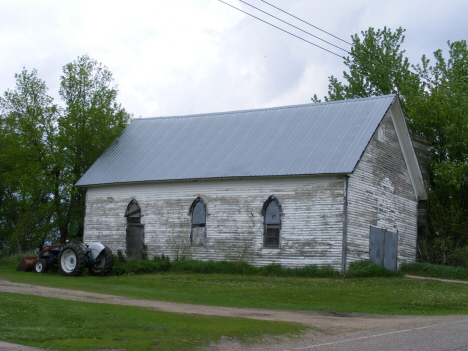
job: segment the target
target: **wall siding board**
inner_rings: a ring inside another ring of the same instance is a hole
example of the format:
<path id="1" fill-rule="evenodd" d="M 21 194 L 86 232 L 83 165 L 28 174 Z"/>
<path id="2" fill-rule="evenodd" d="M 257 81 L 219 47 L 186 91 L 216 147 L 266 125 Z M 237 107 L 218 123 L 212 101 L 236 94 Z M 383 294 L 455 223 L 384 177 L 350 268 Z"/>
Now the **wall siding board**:
<path id="1" fill-rule="evenodd" d="M 137 200 L 141 209 L 142 217 L 141 221 L 145 226 L 145 243 L 150 257 L 163 254 L 173 256 L 169 242 L 174 235 L 189 236 L 191 231 L 189 209 L 193 201 L 198 197 L 202 198 L 207 207 L 206 236 L 205 246 L 191 246 L 192 258 L 203 260 L 225 260 L 227 254 L 232 253 L 232 247 L 247 239 L 252 245 L 250 252 L 250 263 L 260 266 L 276 262 L 285 266 L 330 265 L 337 269 L 341 269 L 343 222 L 344 176 L 295 176 L 293 177 L 218 179 L 191 181 L 139 183 L 88 188 L 85 224 L 85 242 L 100 241 L 114 251 L 119 250 L 125 252 L 126 219 L 124 216 L 127 205 L 133 199 Z M 263 218 L 261 211 L 264 203 L 272 194 L 281 202 L 282 214 L 281 243 L 280 248 L 263 248 Z"/>
<path id="2" fill-rule="evenodd" d="M 398 266 L 404 262 L 410 262 L 415 261 L 417 229 L 417 201 L 392 118 L 390 110 L 381 122 L 382 129 L 378 128 L 349 179 L 347 244 L 348 250 L 347 254 L 348 263 L 363 259 L 369 259 L 369 240 L 370 226 L 386 229 L 393 232 L 398 232 Z M 378 133 L 380 129 L 380 138 Z"/>

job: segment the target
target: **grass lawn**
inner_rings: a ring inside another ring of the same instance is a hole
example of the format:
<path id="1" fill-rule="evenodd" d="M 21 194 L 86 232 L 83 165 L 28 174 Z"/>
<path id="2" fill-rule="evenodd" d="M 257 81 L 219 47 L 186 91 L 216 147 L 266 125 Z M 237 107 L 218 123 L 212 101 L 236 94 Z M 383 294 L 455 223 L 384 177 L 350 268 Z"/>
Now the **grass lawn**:
<path id="1" fill-rule="evenodd" d="M 430 280 L 418 280 L 400 277 L 384 278 L 320 279 L 289 277 L 270 277 L 251 275 L 193 274 L 179 273 L 170 273 L 98 277 L 64 277 L 58 274 L 45 273 L 41 275 L 29 272 L 15 272 L 16 264 L 2 263 L 0 267 L 0 279 L 55 287 L 75 289 L 147 299 L 221 306 L 300 310 L 321 310 L 335 312 L 348 312 L 411 315 L 451 314 L 455 313 L 468 314 L 468 284 L 449 283 Z"/>
<path id="2" fill-rule="evenodd" d="M 110 349 L 114 348 L 130 350 L 190 350 L 216 342 L 223 336 L 245 342 L 261 340 L 264 335 L 279 336 L 301 334 L 304 327 L 298 324 L 229 318 L 218 318 L 199 316 L 189 316 L 146 310 L 142 308 L 70 301 L 7 293 L 0 293 L 0 339 L 25 345 L 63 350 Z"/>

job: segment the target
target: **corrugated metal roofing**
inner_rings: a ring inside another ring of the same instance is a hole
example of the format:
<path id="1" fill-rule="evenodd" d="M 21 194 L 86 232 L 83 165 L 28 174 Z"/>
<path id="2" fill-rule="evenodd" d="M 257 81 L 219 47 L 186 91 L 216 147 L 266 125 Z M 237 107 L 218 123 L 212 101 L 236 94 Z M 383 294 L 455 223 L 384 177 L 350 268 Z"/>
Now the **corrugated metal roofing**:
<path id="1" fill-rule="evenodd" d="M 148 118 L 134 119 L 117 140 L 93 165 L 79 181 L 77 186 L 134 182 L 191 179 L 234 177 L 351 173 L 376 129 L 395 98 L 395 94 L 377 97 L 263 109 L 173 117 Z"/>

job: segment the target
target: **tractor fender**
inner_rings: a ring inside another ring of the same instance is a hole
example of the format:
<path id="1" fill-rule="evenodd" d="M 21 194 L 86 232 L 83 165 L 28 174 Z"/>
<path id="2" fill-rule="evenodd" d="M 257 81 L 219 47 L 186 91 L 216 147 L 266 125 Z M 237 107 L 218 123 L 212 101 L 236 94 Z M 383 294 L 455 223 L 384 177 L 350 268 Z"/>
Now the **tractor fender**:
<path id="1" fill-rule="evenodd" d="M 91 258 L 94 260 L 98 257 L 102 250 L 104 250 L 105 246 L 101 243 L 97 242 L 96 243 L 92 243 L 88 245 L 89 250 Z"/>

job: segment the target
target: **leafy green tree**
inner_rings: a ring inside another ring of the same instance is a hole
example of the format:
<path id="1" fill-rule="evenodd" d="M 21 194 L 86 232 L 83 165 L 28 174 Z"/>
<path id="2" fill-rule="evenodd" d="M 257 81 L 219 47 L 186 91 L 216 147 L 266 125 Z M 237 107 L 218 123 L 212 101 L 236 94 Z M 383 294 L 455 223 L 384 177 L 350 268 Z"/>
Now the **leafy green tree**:
<path id="1" fill-rule="evenodd" d="M 16 75 L 16 88 L 12 91 L 8 90 L 0 100 L 0 247 L 12 252 L 19 252 L 43 246 L 44 242 L 58 236 L 62 243 L 71 236 L 81 235 L 83 230 L 85 190 L 76 188 L 75 184 L 91 165 L 125 128 L 131 117 L 116 101 L 118 90 L 112 83 L 112 75 L 106 67 L 87 56 L 81 56 L 75 61 L 64 66 L 61 81 L 60 94 L 65 104 L 65 108 L 59 108 L 48 94 L 45 82 L 38 78 L 36 70 L 29 72 L 25 70 Z"/>
<path id="2" fill-rule="evenodd" d="M 4 125 L 4 119 L 0 114 L 0 250 L 6 245 L 11 231 L 13 227 L 13 223 L 18 220 L 15 214 L 17 206 L 14 202 L 10 200 L 11 196 L 11 192 L 10 187 L 6 178 L 9 167 L 7 164 L 7 152 L 8 150 L 6 138 L 6 131 Z"/>
<path id="3" fill-rule="evenodd" d="M 55 158 L 57 154 L 57 140 L 56 133 L 59 110 L 53 103 L 53 99 L 47 94 L 47 88 L 44 82 L 38 78 L 35 70 L 28 72 L 24 69 L 20 74 L 16 74 L 16 89 L 12 91 L 8 90 L 0 100 L 0 108 L 2 135 L 0 142 L 2 148 L 0 156 L 1 209 L 0 218 L 2 237 L 7 237 L 7 245 L 18 253 L 43 244 L 49 232 L 53 231 L 53 189 L 59 185 L 54 182 L 53 174 L 60 165 Z"/>
<path id="4" fill-rule="evenodd" d="M 118 91 L 116 86 L 112 86 L 112 73 L 103 65 L 85 55 L 64 66 L 61 78 L 60 95 L 66 106 L 64 115 L 59 120 L 59 131 L 58 140 L 63 154 L 65 166 L 60 170 L 63 174 L 63 194 L 59 206 L 58 219 L 61 241 L 65 241 L 69 233 L 69 226 L 78 223 L 77 235 L 82 234 L 83 228 L 85 197 L 85 189 L 76 188 L 74 185 L 97 159 L 121 133 L 131 119 L 131 115 L 116 102 Z"/>
<path id="5" fill-rule="evenodd" d="M 437 254 L 432 256 L 444 262 L 447 258 L 447 254 L 458 248 L 468 246 L 468 53 L 467 42 L 463 41 L 449 42 L 449 58 L 445 60 L 442 50 L 437 50 L 434 54 L 434 64 L 430 66 L 430 61 L 423 56 L 421 64 L 414 67 L 424 82 L 418 93 L 411 97 L 407 103 L 408 123 L 411 129 L 432 141 L 433 145 L 431 161 L 431 173 L 432 181 L 430 193 L 431 205 L 430 216 L 433 232 L 429 240 L 431 251 L 440 252 L 439 259 Z"/>
<path id="6" fill-rule="evenodd" d="M 404 29 L 399 28 L 394 32 L 389 28 L 375 30 L 372 26 L 366 31 L 362 31 L 362 40 L 357 34 L 352 36 L 352 46 L 350 56 L 344 57 L 344 63 L 349 71 L 344 71 L 343 75 L 348 84 L 341 82 L 334 76 L 329 77 L 328 95 L 324 99 L 328 101 L 366 97 L 396 93 L 404 96 L 411 91 L 419 87 L 419 77 L 409 71 L 410 63 L 404 55 L 405 51 L 400 48 L 404 41 Z M 321 102 L 315 94 L 312 101 Z"/>
<path id="7" fill-rule="evenodd" d="M 429 191 L 430 201 L 430 232 L 421 244 L 425 249 L 424 260 L 445 262 L 450 253 L 458 248 L 468 245 L 468 89 L 468 51 L 466 41 L 449 42 L 449 58 L 445 60 L 442 50 L 437 50 L 434 54 L 434 65 L 424 55 L 419 65 L 411 65 L 405 56 L 402 47 L 404 40 L 404 30 L 399 28 L 394 32 L 386 28 L 377 31 L 372 28 L 362 32 L 362 39 L 357 35 L 352 36 L 353 45 L 350 56 L 344 58 L 344 63 L 348 70 L 343 73 L 344 83 L 333 76 L 329 77 L 329 89 L 326 101 L 363 97 L 395 93 L 399 94 L 411 133 L 426 137 L 433 145 L 430 163 L 431 182 Z M 315 94 L 312 100 L 316 102 L 320 101 Z"/>

